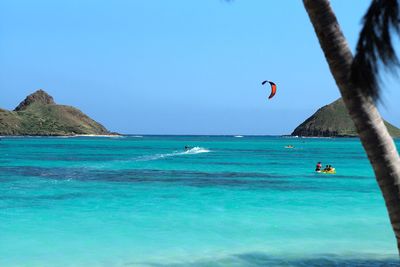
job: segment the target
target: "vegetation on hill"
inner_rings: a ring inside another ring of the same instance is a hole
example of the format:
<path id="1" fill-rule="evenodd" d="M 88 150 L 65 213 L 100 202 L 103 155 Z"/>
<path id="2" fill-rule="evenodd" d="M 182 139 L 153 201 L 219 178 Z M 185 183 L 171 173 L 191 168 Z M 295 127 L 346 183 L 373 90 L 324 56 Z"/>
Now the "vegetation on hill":
<path id="1" fill-rule="evenodd" d="M 104 135 L 111 134 L 105 127 L 90 118 L 79 110 L 71 106 L 57 105 L 54 101 L 52 97 L 42 90 L 39 90 L 30 95 L 23 101 L 11 112 L 0 108 L 0 135 L 30 135 L 53 136 L 59 136 L 83 134 Z"/>
<path id="2" fill-rule="evenodd" d="M 322 137 L 337 136 L 335 137 L 344 136 L 358 136 L 354 124 L 349 115 L 347 111 L 341 98 L 339 99 L 330 104 L 325 106 L 321 108 L 315 113 L 301 124 L 293 131 L 292 135 L 303 136 L 309 136 Z M 389 132 L 392 137 L 400 137 L 400 130 L 391 124 L 385 121 L 385 124 Z"/>

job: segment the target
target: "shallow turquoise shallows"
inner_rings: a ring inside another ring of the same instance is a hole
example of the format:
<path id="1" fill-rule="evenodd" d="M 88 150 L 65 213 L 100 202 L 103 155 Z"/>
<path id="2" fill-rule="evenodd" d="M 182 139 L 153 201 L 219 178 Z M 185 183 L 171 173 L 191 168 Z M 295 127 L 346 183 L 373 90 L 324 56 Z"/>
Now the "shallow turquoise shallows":
<path id="1" fill-rule="evenodd" d="M 396 245 L 383 200 L 368 161 L 358 139 L 316 139 L 272 137 L 194 136 L 132 136 L 116 138 L 85 137 L 65 138 L 0 138 L 0 266 L 150 266 L 154 267 L 189 266 L 359 266 L 397 266 Z M 317 161 L 332 165 L 338 170 L 336 174 L 314 173 Z M 293 144 L 293 150 L 284 147 Z"/>

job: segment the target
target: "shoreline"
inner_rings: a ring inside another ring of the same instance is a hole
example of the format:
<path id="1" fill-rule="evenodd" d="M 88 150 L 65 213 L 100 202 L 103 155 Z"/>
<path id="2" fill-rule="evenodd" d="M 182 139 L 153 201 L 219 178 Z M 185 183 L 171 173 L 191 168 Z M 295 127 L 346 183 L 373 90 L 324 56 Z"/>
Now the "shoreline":
<path id="1" fill-rule="evenodd" d="M 325 136 L 302 136 L 280 135 L 241 135 L 240 137 L 237 135 L 198 135 L 176 134 L 139 134 L 141 135 L 135 134 L 76 134 L 74 135 L 0 135 L 0 138 L 22 138 L 26 137 L 33 138 L 42 138 L 46 137 L 53 138 L 63 138 L 86 137 L 97 137 L 95 138 L 104 137 L 114 138 L 131 137 L 146 137 L 169 136 L 174 137 L 172 136 L 201 137 L 206 137 L 204 136 L 213 137 L 231 137 L 236 139 L 247 138 L 268 137 L 280 138 L 293 139 L 359 139 L 359 136 L 329 136 L 331 137 Z M 395 140 L 400 139 L 400 137 L 391 137 Z"/>
<path id="2" fill-rule="evenodd" d="M 104 135 L 88 134 L 78 134 L 76 135 L 0 135 L 0 138 L 20 138 L 27 137 L 34 138 L 32 137 L 42 138 L 44 137 L 57 138 L 84 137 L 123 137 L 127 135 L 117 134 Z"/>

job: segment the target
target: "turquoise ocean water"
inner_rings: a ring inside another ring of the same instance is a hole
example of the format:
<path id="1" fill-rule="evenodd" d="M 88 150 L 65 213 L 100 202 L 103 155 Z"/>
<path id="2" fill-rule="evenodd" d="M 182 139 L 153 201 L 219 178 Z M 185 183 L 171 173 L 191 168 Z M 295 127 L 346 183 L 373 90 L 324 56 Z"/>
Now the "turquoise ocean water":
<path id="1" fill-rule="evenodd" d="M 149 266 L 156 267 L 187 266 L 306 266 L 397 266 L 395 241 L 381 196 L 371 168 L 358 139 L 314 139 L 270 137 L 194 136 L 132 136 L 119 138 L 0 138 L 0 266 Z M 337 175 L 319 174 L 312 172 L 317 161 L 337 167 Z M 192 146 L 192 150 L 184 151 L 184 145 Z M 294 149 L 283 148 L 288 144 L 295 145 Z"/>

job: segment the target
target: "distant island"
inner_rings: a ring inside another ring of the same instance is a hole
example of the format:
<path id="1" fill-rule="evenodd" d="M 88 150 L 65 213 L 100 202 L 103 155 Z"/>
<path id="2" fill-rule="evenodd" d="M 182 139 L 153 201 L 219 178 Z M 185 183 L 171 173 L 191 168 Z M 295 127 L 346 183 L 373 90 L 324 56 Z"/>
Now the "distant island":
<path id="1" fill-rule="evenodd" d="M 347 111 L 341 98 L 330 104 L 325 106 L 321 108 L 310 117 L 302 123 L 292 132 L 291 136 L 323 137 L 353 137 L 358 136 L 354 124 L 349 115 Z M 392 137 L 400 137 L 400 129 L 394 126 L 386 121 L 384 122 L 389 132 Z"/>
<path id="2" fill-rule="evenodd" d="M 56 104 L 51 96 L 42 90 L 38 90 L 27 97 L 12 111 L 0 109 L 0 135 L 7 136 L 11 135 L 18 136 L 61 136 L 84 135 L 111 135 L 116 134 L 109 131 L 103 126 L 86 115 L 74 107 Z"/>

